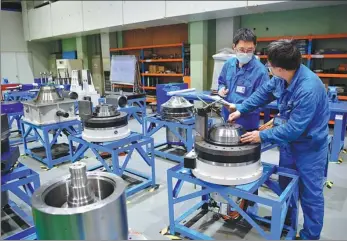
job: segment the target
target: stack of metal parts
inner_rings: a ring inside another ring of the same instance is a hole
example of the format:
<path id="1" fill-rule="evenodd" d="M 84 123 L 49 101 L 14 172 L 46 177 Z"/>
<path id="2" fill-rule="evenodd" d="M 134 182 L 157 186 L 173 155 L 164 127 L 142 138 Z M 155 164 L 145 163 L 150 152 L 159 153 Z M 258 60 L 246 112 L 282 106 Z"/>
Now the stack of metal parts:
<path id="1" fill-rule="evenodd" d="M 118 111 L 117 108 L 126 106 L 127 100 L 125 96 L 119 96 L 115 97 L 107 97 L 104 102 L 107 102 L 96 106 L 93 113 L 92 107 L 92 103 L 90 99 L 84 100 L 78 102 L 79 114 L 83 123 L 84 128 L 82 134 L 82 138 L 87 141 L 92 142 L 105 142 L 119 140 L 124 138 L 130 135 L 130 131 L 128 125 L 128 115 L 126 112 Z"/>
<path id="2" fill-rule="evenodd" d="M 77 116 L 75 115 L 74 106 L 75 101 L 70 99 L 64 99 L 62 96 L 53 85 L 49 85 L 45 86 L 41 86 L 41 87 L 37 96 L 34 100 L 23 102 L 24 110 L 24 120 L 37 125 L 50 124 L 73 120 L 77 119 Z"/>
<path id="3" fill-rule="evenodd" d="M 189 119 L 193 117 L 194 115 L 194 105 L 188 101 L 183 97 L 176 96 L 172 96 L 168 101 L 161 105 L 161 115 L 162 119 L 171 122 L 177 122 L 182 123 L 185 119 Z M 166 127 L 166 132 L 167 144 L 177 145 L 181 144 L 181 142 L 179 138 L 171 131 L 169 127 Z M 176 131 L 185 139 L 187 138 L 187 134 L 185 129 L 177 127 Z"/>
<path id="4" fill-rule="evenodd" d="M 86 172 L 86 164 L 81 162 L 77 162 L 69 167 L 70 175 L 65 176 L 51 181 L 45 184 L 36 190 L 32 198 L 32 210 L 38 239 L 43 240 L 57 240 L 61 239 L 80 240 L 124 240 L 128 239 L 128 227 L 125 192 L 126 186 L 123 180 L 119 177 L 113 174 L 105 172 Z"/>
<path id="5" fill-rule="evenodd" d="M 11 172 L 13 169 L 20 155 L 18 146 L 14 147 L 10 147 L 10 143 L 9 139 L 10 133 L 8 119 L 6 114 L 1 114 L 1 175 L 3 176 Z M 1 207 L 3 208 L 8 202 L 8 191 L 2 191 L 1 194 Z"/>
<path id="6" fill-rule="evenodd" d="M 196 136 L 195 141 L 194 151 L 186 155 L 184 162 L 185 167 L 192 169 L 193 174 L 198 178 L 207 182 L 223 185 L 240 185 L 249 183 L 257 180 L 262 176 L 263 170 L 260 159 L 261 151 L 261 144 L 241 144 L 240 139 L 241 135 L 245 133 L 243 127 L 237 124 L 222 123 L 213 125 L 208 131 L 207 112 L 202 109 L 198 110 L 196 122 L 196 130 L 200 135 Z"/>

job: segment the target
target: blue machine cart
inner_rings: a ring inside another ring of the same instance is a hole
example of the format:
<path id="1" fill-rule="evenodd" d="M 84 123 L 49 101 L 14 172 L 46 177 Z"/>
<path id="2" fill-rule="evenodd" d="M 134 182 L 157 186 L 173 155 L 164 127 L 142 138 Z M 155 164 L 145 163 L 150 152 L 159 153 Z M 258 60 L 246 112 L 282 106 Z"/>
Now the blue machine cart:
<path id="1" fill-rule="evenodd" d="M 152 138 L 143 136 L 142 134 L 132 132 L 129 136 L 123 139 L 115 141 L 103 143 L 86 142 L 80 135 L 73 136 L 73 135 L 68 136 L 70 148 L 70 157 L 73 163 L 74 162 L 82 158 L 83 154 L 89 149 L 91 149 L 97 159 L 101 164 L 88 169 L 90 171 L 104 167 L 107 171 L 115 174 L 121 177 L 126 173 L 129 173 L 143 180 L 141 183 L 130 187 L 125 191 L 128 197 L 136 193 L 149 187 L 156 187 L 155 178 L 155 167 L 154 156 L 146 154 L 146 150 L 150 150 L 153 153 L 154 142 Z M 128 168 L 127 167 L 134 150 L 135 150 L 139 153 L 143 160 L 151 169 L 150 175 Z M 112 159 L 112 165 L 108 164 L 104 157 L 102 157 L 101 152 L 105 152 L 110 154 Z M 119 155 L 126 152 L 126 157 L 122 165 L 120 166 Z M 74 142 L 79 144 L 75 150 L 72 149 Z"/>
<path id="2" fill-rule="evenodd" d="M 43 163 L 47 165 L 48 168 L 52 168 L 53 166 L 61 163 L 70 161 L 69 150 L 69 146 L 65 143 L 61 143 L 57 144 L 58 137 L 63 133 L 68 136 L 77 134 L 81 132 L 81 123 L 79 120 L 75 120 L 63 122 L 52 124 L 40 125 L 36 125 L 26 121 L 21 120 L 21 124 L 24 146 L 25 154 L 26 154 Z M 28 143 L 28 137 L 30 133 L 34 133 L 37 137 L 42 146 L 29 149 L 27 145 Z"/>
<path id="3" fill-rule="evenodd" d="M 35 172 L 24 165 L 20 163 L 18 163 L 16 168 L 10 173 L 1 176 L 1 186 L 2 192 L 6 191 L 10 192 L 15 195 L 25 203 L 31 207 L 31 197 L 35 190 L 40 186 L 40 182 L 39 175 Z M 14 215 L 20 218 L 22 222 L 26 224 L 27 228 L 17 233 L 11 235 L 5 238 L 7 240 L 16 240 L 25 239 L 29 240 L 36 239 L 36 232 L 33 221 L 32 217 L 28 215 L 13 201 L 9 200 L 8 205 L 4 207 L 3 212 L 6 216 Z M 2 227 L 4 226 L 4 222 L 2 219 Z"/>
<path id="4" fill-rule="evenodd" d="M 146 117 L 145 120 L 146 136 L 150 137 L 154 135 L 156 132 L 162 128 L 169 128 L 172 133 L 180 140 L 179 143 L 170 143 L 166 142 L 159 144 L 154 145 L 154 154 L 163 158 L 171 160 L 177 162 L 183 163 L 184 157 L 180 155 L 169 153 L 165 147 L 170 148 L 172 144 L 181 146 L 185 146 L 186 152 L 190 152 L 193 148 L 194 139 L 193 136 L 193 129 L 195 125 L 195 119 L 194 117 L 186 119 L 181 122 L 173 122 L 162 120 L 159 116 L 155 115 L 155 116 Z M 186 139 L 178 132 L 178 128 L 183 128 L 186 132 Z"/>
<path id="5" fill-rule="evenodd" d="M 291 226 L 284 225 L 284 221 L 288 210 L 288 206 L 298 207 L 298 176 L 296 171 L 268 164 L 263 164 L 264 168 L 264 172 L 261 178 L 257 181 L 249 184 L 232 187 L 213 184 L 202 181 L 194 177 L 189 169 L 185 169 L 180 165 L 175 166 L 167 171 L 168 192 L 169 214 L 170 225 L 169 230 L 173 236 L 176 232 L 183 236 L 193 239 L 204 240 L 210 240 L 212 237 L 205 235 L 186 226 L 190 219 L 193 213 L 200 209 L 207 210 L 210 199 L 209 194 L 215 192 L 222 196 L 231 206 L 236 211 L 254 228 L 258 231 L 261 236 L 266 239 L 281 239 L 282 233 L 285 229 L 287 239 L 294 239 L 296 235 L 298 219 L 298 211 L 292 211 L 291 216 L 292 221 Z M 229 195 L 247 200 L 270 207 L 272 219 L 269 220 L 247 212 L 240 208 L 233 200 L 229 198 Z M 174 205 L 192 199 L 201 197 L 201 201 L 175 219 Z M 273 181 L 270 177 L 273 174 L 287 177 L 292 180 L 288 185 L 285 190 L 281 191 L 278 182 Z M 263 185 L 265 185 L 279 197 L 271 198 L 252 194 Z M 201 190 L 179 196 L 180 191 L 184 182 L 200 186 Z M 271 224 L 270 232 L 265 232 L 263 228 L 257 223 L 261 222 Z M 174 187 L 173 185 L 173 178 L 178 179 Z M 181 223 L 186 220 L 185 224 Z"/>

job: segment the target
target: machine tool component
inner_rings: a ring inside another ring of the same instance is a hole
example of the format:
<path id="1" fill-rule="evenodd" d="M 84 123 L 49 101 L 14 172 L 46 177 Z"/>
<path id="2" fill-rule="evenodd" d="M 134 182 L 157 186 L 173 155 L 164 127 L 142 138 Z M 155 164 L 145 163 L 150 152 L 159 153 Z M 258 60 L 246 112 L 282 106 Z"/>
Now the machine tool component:
<path id="1" fill-rule="evenodd" d="M 95 89 L 93 82 L 92 77 L 90 70 L 85 69 L 83 70 L 72 70 L 72 78 L 69 96 L 72 99 L 83 100 L 85 96 L 86 97 L 90 97 L 93 104 L 93 106 L 97 106 L 100 96 Z"/>
<path id="2" fill-rule="evenodd" d="M 168 101 L 161 105 L 161 116 L 163 120 L 174 122 L 179 122 L 181 123 L 184 119 L 188 119 L 193 117 L 194 115 L 194 108 L 193 104 L 188 101 L 183 97 L 176 96 L 172 96 Z M 169 129 L 171 128 L 166 127 L 166 133 L 167 143 L 170 144 L 178 144 L 180 143 L 180 139 Z M 176 130 L 185 140 L 187 134 L 185 129 L 177 127 Z"/>
<path id="3" fill-rule="evenodd" d="M 39 125 L 56 123 L 73 120 L 76 120 L 77 118 L 74 111 L 74 105 L 75 101 L 70 99 L 65 99 L 62 97 L 54 86 L 49 85 L 47 86 L 41 86 L 40 90 L 35 100 L 23 102 L 24 112 L 24 120 L 31 123 Z"/>
<path id="4" fill-rule="evenodd" d="M 84 240 L 124 240 L 128 239 L 128 227 L 125 192 L 126 186 L 123 180 L 116 175 L 105 172 L 86 172 L 86 167 L 85 163 L 77 162 L 69 167 L 70 175 L 65 176 L 51 181 L 43 185 L 34 192 L 32 199 L 32 210 L 38 239 L 43 240 L 56 240 L 61 239 Z"/>
<path id="5" fill-rule="evenodd" d="M 207 109 L 200 108 L 197 113 L 196 122 L 198 124 L 196 127 L 197 131 L 200 135 L 195 138 L 195 142 L 194 151 L 185 156 L 184 166 L 191 169 L 194 175 L 202 180 L 212 183 L 223 185 L 237 185 L 250 183 L 260 178 L 262 174 L 263 170 L 260 160 L 261 146 L 260 144 L 242 144 L 240 141 L 240 136 L 245 132 L 241 125 L 225 123 L 216 124 L 207 131 Z"/>
<path id="6" fill-rule="evenodd" d="M 123 106 L 125 99 L 121 97 L 114 98 L 112 97 L 107 97 L 105 104 L 101 104 L 96 106 L 94 112 L 92 110 L 92 102 L 88 100 L 79 101 L 79 111 L 82 122 L 83 120 L 84 129 L 82 133 L 82 138 L 88 141 L 93 142 L 104 142 L 117 140 L 122 139 L 130 135 L 130 131 L 128 125 L 128 114 L 124 112 L 117 110 L 117 105 L 113 105 L 119 99 Z M 112 104 L 107 104 L 108 103 L 114 103 Z"/>

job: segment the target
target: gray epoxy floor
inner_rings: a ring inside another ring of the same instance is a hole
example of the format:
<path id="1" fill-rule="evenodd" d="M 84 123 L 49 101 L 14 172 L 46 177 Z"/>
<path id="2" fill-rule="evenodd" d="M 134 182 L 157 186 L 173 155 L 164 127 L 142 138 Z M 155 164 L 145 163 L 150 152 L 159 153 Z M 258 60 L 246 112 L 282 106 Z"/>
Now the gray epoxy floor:
<path id="1" fill-rule="evenodd" d="M 153 192 L 144 191 L 133 196 L 128 199 L 128 218 L 129 228 L 135 231 L 143 233 L 149 239 L 166 239 L 159 232 L 164 228 L 169 225 L 168 216 L 166 174 L 167 169 L 177 164 L 172 162 L 156 157 L 156 176 L 157 182 L 160 186 L 159 189 Z M 324 189 L 325 199 L 325 211 L 324 226 L 321 239 L 346 239 L 347 222 L 347 155 L 343 156 L 346 161 L 341 164 L 330 164 L 328 179 L 334 182 L 333 189 Z M 236 233 L 230 233 L 231 230 L 221 221 L 215 221 L 211 222 L 211 217 L 208 215 L 196 225 L 198 230 L 205 230 L 206 234 L 211 235 L 217 239 L 258 239 L 260 238 L 254 229 L 245 235 Z M 29 157 L 21 157 L 20 161 L 40 174 L 41 184 L 56 177 L 68 174 L 68 168 L 69 164 L 64 164 L 45 172 L 41 167 L 43 164 Z M 136 152 L 129 163 L 129 167 L 145 171 L 149 169 Z M 262 161 L 277 164 L 279 159 L 278 151 L 274 149 L 266 152 L 262 154 Z M 175 212 L 178 214 L 193 205 L 196 200 L 190 200 L 181 205 L 177 205 Z M 84 155 L 90 157 L 84 160 L 88 166 L 92 166 L 98 163 L 91 152 L 89 151 Z M 165 130 L 162 129 L 155 134 L 155 142 L 159 143 L 165 140 Z M 130 130 L 140 132 L 142 126 L 135 120 L 130 120 Z M 182 189 L 183 193 L 194 190 L 194 185 L 185 184 Z M 301 229 L 303 222 L 303 218 L 300 210 L 299 224 Z M 20 146 L 21 153 L 23 153 L 23 145 Z M 36 143 L 32 143 L 28 146 L 36 146 Z M 27 208 L 25 209 L 30 212 Z"/>

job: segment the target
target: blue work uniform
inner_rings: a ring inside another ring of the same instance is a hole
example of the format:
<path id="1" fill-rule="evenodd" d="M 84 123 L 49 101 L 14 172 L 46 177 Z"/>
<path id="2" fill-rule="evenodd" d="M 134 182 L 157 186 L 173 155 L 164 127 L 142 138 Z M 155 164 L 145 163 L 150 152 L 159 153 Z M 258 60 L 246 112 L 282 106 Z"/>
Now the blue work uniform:
<path id="1" fill-rule="evenodd" d="M 300 233 L 301 239 L 319 239 L 323 225 L 324 211 L 324 204 L 323 187 L 325 179 L 324 176 L 328 152 L 328 136 L 329 106 L 327 94 L 324 85 L 317 75 L 305 66 L 301 65 L 297 71 L 288 87 L 286 81 L 280 78 L 275 77 L 263 85 L 248 99 L 235 107 L 242 113 L 246 113 L 266 104 L 270 103 L 273 99 L 277 99 L 280 115 L 286 121 L 282 124 L 271 129 L 265 130 L 260 132 L 260 136 L 261 142 L 270 142 L 279 144 L 280 148 L 280 166 L 296 169 L 299 174 L 299 194 L 304 217 L 304 225 Z M 288 181 L 281 179 L 280 184 L 283 189 Z"/>
<path id="2" fill-rule="evenodd" d="M 237 58 L 232 58 L 226 61 L 223 67 L 220 75 L 218 81 L 218 90 L 224 87 L 224 88 L 229 90 L 225 100 L 231 103 L 239 104 L 252 95 L 253 92 L 261 85 L 265 82 L 269 80 L 269 75 L 267 70 L 265 66 L 258 60 L 253 56 L 251 60 L 240 68 L 238 62 Z M 259 110 L 254 110 L 253 112 L 245 114 L 239 118 L 236 122 L 241 125 L 247 130 L 251 130 L 258 129 L 259 125 L 260 118 L 259 114 Z M 223 107 L 222 112 L 225 121 L 228 119 L 230 113 L 227 108 Z"/>

